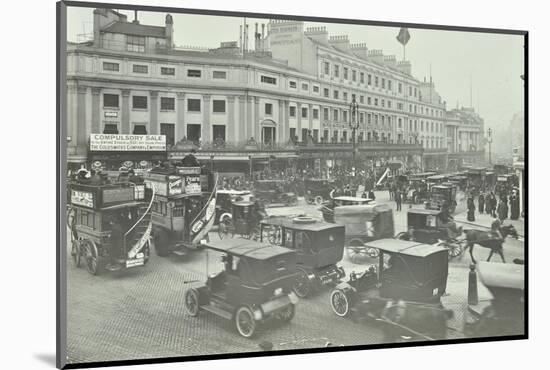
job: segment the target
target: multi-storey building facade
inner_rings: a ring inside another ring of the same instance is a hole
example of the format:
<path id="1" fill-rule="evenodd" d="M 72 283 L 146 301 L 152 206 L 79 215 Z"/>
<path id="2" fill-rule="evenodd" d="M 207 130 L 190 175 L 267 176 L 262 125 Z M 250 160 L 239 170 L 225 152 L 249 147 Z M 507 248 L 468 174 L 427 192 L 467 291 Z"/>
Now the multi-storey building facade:
<path id="1" fill-rule="evenodd" d="M 306 158 L 344 159 L 351 156 L 351 119 L 358 123 L 356 134 L 359 155 L 371 159 L 397 159 L 421 165 L 420 157 L 447 153 L 448 137 L 445 104 L 435 90 L 433 82 L 420 82 L 412 76 L 410 61 L 397 61 L 394 56 L 384 56 L 381 50 L 368 50 L 365 44 L 350 44 L 347 36 L 329 36 L 325 28 L 319 27 L 305 29 L 303 23 L 294 21 L 270 21 L 261 32 L 255 31 L 255 50 L 249 51 L 234 42 L 223 42 L 219 48 L 207 50 L 191 50 L 173 47 L 173 18 L 167 14 L 164 27 L 142 25 L 136 20 L 129 22 L 125 16 L 112 10 L 95 9 L 93 39 L 83 43 L 69 43 L 67 65 L 69 159 L 78 162 L 88 160 L 88 140 L 91 133 L 120 134 L 161 134 L 166 136 L 169 147 L 183 140 L 200 142 L 202 156 L 240 160 L 250 159 L 250 149 L 256 148 L 265 156 L 267 151 L 278 150 L 271 157 L 291 158 L 297 147 Z M 349 105 L 354 98 L 358 105 L 357 115 L 353 117 Z"/>

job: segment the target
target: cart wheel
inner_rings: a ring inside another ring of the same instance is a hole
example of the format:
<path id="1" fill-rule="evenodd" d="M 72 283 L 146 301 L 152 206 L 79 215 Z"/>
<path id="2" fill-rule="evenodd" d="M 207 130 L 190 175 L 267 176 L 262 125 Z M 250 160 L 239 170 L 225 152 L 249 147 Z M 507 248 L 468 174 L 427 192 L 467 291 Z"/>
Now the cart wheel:
<path id="1" fill-rule="evenodd" d="M 295 314 L 295 304 L 291 304 L 288 306 L 283 310 L 279 313 L 278 312 L 277 317 L 280 321 L 287 322 L 288 322 L 292 320 Z"/>
<path id="2" fill-rule="evenodd" d="M 185 294 L 185 308 L 187 313 L 191 316 L 197 316 L 199 312 L 199 294 L 197 290 L 193 288 L 188 290 L 187 290 Z"/>
<path id="3" fill-rule="evenodd" d="M 312 198 L 308 197 L 305 198 L 307 204 L 311 205 L 312 204 L 314 203 Z"/>
<path id="4" fill-rule="evenodd" d="M 407 238 L 407 233 L 405 232 L 401 232 L 397 234 L 394 238 L 396 239 L 405 240 L 406 236 Z"/>
<path id="5" fill-rule="evenodd" d="M 252 240 L 257 241 L 260 239 L 260 228 L 258 224 L 251 229 L 247 238 L 248 239 Z"/>
<path id="6" fill-rule="evenodd" d="M 245 306 L 241 306 L 237 311 L 235 315 L 235 324 L 238 331 L 240 335 L 246 338 L 251 338 L 254 334 L 256 330 L 257 324 L 254 318 L 253 312 L 249 307 Z"/>
<path id="7" fill-rule="evenodd" d="M 330 298 L 331 306 L 333 310 L 336 315 L 341 317 L 345 317 L 350 313 L 349 305 L 349 301 L 347 296 L 345 292 L 340 289 L 336 289 L 332 291 Z"/>
<path id="8" fill-rule="evenodd" d="M 71 254 L 75 267 L 80 267 L 81 263 L 81 254 L 82 252 L 80 246 L 81 240 L 80 236 L 79 238 L 75 240 L 71 232 Z"/>
<path id="9" fill-rule="evenodd" d="M 319 206 L 323 203 L 324 200 L 322 196 L 318 195 L 319 196 L 316 196 L 314 200 L 315 200 L 315 204 Z"/>
<path id="10" fill-rule="evenodd" d="M 161 257 L 165 257 L 169 255 L 170 253 L 169 246 L 169 242 L 167 234 L 162 230 L 156 230 L 158 231 L 154 233 L 154 243 L 156 254 Z"/>
<path id="11" fill-rule="evenodd" d="M 90 274 L 94 275 L 98 275 L 100 271 L 99 264 L 99 256 L 97 248 L 94 242 L 90 240 L 85 240 L 82 244 L 83 252 L 87 269 Z"/>
<path id="12" fill-rule="evenodd" d="M 299 298 L 305 298 L 310 295 L 312 288 L 312 286 L 309 280 L 307 272 L 304 270 L 299 268 L 298 270 L 299 274 L 293 286 L 293 290 Z"/>
<path id="13" fill-rule="evenodd" d="M 220 239 L 222 239 L 229 236 L 230 229 L 231 223 L 231 219 L 228 215 L 220 221 L 218 229 L 218 235 Z"/>
<path id="14" fill-rule="evenodd" d="M 438 246 L 440 246 L 444 247 L 448 249 L 448 254 L 449 260 L 450 260 L 459 256 L 463 254 L 463 248 L 461 244 L 457 242 L 443 242 L 438 244 Z"/>
<path id="15" fill-rule="evenodd" d="M 268 234 L 268 240 L 270 244 L 277 245 L 282 245 L 282 228 L 278 226 L 274 226 L 269 229 Z"/>

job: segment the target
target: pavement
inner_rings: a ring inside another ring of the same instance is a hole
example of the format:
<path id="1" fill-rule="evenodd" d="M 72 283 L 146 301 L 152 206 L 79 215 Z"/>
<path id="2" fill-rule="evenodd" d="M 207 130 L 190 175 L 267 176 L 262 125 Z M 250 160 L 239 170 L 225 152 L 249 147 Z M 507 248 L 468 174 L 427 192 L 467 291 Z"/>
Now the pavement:
<path id="1" fill-rule="evenodd" d="M 294 319 L 286 325 L 274 324 L 266 327 L 253 339 L 242 338 L 228 321 L 203 312 L 197 317 L 190 317 L 184 313 L 184 292 L 191 285 L 221 268 L 220 255 L 211 251 L 202 250 L 192 252 L 185 256 L 158 257 L 153 252 L 148 265 L 114 273 L 106 272 L 98 276 L 92 276 L 82 268 L 76 268 L 69 258 L 67 262 L 67 295 L 68 309 L 67 316 L 68 360 L 72 363 L 181 356 L 260 351 L 259 343 L 266 340 L 274 344 L 273 350 L 324 347 L 327 342 L 337 345 L 359 345 L 383 343 L 386 338 L 380 325 L 372 322 L 359 324 L 351 320 L 337 317 L 332 311 L 329 300 L 330 289 L 323 290 L 312 297 L 299 301 Z M 466 254 L 450 261 L 446 295 L 442 299 L 443 306 L 454 310 L 455 316 L 449 323 L 448 338 L 460 338 L 467 306 L 467 288 L 470 259 Z M 281 215 L 306 214 L 316 217 L 322 217 L 317 206 L 307 205 L 302 197 L 297 206 L 272 208 L 268 209 L 268 214 Z M 506 259 L 523 258 L 523 242 L 511 239 L 505 243 Z M 406 207 L 405 203 L 401 212 L 394 212 L 395 233 L 406 230 Z M 345 256 L 341 264 L 347 272 L 364 270 L 367 266 L 355 264 Z M 389 200 L 388 191 L 376 192 L 377 202 L 391 204 L 395 211 L 395 203 Z M 478 280 L 478 291 L 480 302 L 490 300 L 490 294 Z M 477 247 L 474 252 L 477 259 L 486 259 L 489 250 Z M 491 225 L 484 215 L 476 218 L 476 225 L 481 228 Z M 461 202 L 457 209 L 457 220 L 461 219 L 464 206 Z M 212 231 L 209 238 L 217 240 L 218 234 Z"/>

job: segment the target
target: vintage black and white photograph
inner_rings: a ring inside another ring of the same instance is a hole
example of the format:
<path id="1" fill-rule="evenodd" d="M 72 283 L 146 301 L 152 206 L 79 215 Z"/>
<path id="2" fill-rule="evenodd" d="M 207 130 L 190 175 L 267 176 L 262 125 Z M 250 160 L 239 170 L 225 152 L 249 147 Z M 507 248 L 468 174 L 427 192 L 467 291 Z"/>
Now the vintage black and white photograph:
<path id="1" fill-rule="evenodd" d="M 90 363 L 167 358 L 265 353 L 359 346 L 402 345 L 525 337 L 526 200 L 525 149 L 525 32 L 364 23 L 288 16 L 259 17 L 252 14 L 213 14 L 69 4 L 65 9 L 63 47 L 61 141 L 66 197 L 62 203 L 67 235 L 62 245 L 64 255 L 66 348 L 64 363 L 84 366 Z"/>

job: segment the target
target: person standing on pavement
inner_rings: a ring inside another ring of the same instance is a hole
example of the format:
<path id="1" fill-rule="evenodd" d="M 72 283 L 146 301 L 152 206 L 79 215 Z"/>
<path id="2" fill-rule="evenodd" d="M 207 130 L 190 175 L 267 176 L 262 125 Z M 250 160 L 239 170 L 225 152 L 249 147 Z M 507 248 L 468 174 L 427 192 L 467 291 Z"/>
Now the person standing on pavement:
<path id="1" fill-rule="evenodd" d="M 376 199 L 373 189 L 371 188 L 368 193 L 368 199 L 374 200 Z"/>
<path id="2" fill-rule="evenodd" d="M 401 206 L 402 202 L 401 193 L 399 191 L 395 191 L 394 195 L 394 199 L 396 203 L 396 209 L 397 211 L 401 211 Z"/>
<path id="3" fill-rule="evenodd" d="M 470 194 L 467 200 L 467 220 L 471 222 L 475 221 L 475 206 L 474 199 L 472 194 Z"/>
<path id="4" fill-rule="evenodd" d="M 483 192 L 480 192 L 478 199 L 478 210 L 480 214 L 484 213 L 485 202 L 485 198 Z"/>
<path id="5" fill-rule="evenodd" d="M 388 186 L 389 194 L 389 199 L 392 200 L 393 200 L 395 189 L 394 185 L 391 183 L 389 183 L 389 188 Z"/>
<path id="6" fill-rule="evenodd" d="M 500 199 L 497 209 L 498 218 L 499 218 L 502 223 L 507 217 L 508 219 L 508 206 L 506 202 L 504 197 Z"/>
<path id="7" fill-rule="evenodd" d="M 510 198 L 510 207 L 511 213 L 510 218 L 513 220 L 518 220 L 519 216 L 519 198 L 516 190 L 514 190 Z"/>
<path id="8" fill-rule="evenodd" d="M 489 208 L 488 213 L 490 213 L 492 217 L 496 217 L 496 197 L 494 193 L 495 192 L 491 192 L 489 196 Z"/>

